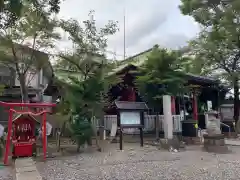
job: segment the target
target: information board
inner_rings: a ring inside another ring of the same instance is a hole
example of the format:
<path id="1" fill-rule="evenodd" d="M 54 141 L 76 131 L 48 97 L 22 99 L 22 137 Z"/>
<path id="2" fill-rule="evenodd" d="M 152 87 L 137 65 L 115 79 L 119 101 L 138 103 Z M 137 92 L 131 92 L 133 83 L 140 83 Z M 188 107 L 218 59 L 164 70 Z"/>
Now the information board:
<path id="1" fill-rule="evenodd" d="M 140 112 L 120 112 L 120 121 L 121 125 L 141 125 L 140 116 Z"/>

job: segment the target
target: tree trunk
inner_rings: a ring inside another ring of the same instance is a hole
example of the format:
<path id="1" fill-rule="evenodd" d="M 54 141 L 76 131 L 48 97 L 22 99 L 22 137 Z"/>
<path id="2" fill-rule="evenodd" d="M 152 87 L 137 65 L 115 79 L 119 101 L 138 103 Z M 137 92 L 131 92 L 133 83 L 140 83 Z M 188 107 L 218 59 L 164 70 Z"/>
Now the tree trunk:
<path id="1" fill-rule="evenodd" d="M 237 124 L 239 117 L 239 86 L 238 82 L 239 84 L 238 80 L 239 81 L 237 77 L 236 80 L 235 78 L 233 83 L 234 89 L 234 119 Z"/>
<path id="2" fill-rule="evenodd" d="M 21 93 L 22 101 L 24 102 L 28 102 L 29 98 L 28 97 L 28 89 L 26 85 L 26 83 L 25 76 L 21 74 L 20 73 L 19 78 Z"/>
<path id="3" fill-rule="evenodd" d="M 77 142 L 77 153 L 81 152 L 80 151 L 81 143 L 79 142 Z M 78 141 L 78 140 L 77 139 L 77 141 Z"/>

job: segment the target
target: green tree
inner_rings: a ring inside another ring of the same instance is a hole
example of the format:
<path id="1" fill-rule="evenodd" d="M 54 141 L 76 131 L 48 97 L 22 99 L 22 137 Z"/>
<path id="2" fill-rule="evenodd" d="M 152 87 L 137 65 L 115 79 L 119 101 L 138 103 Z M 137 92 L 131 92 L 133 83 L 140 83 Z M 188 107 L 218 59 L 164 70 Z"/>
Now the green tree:
<path id="1" fill-rule="evenodd" d="M 182 59 L 179 55 L 179 53 L 174 51 L 169 51 L 165 49 L 160 49 L 159 47 L 155 46 L 152 52 L 149 56 L 145 64 L 141 67 L 139 76 L 137 76 L 136 82 L 138 89 L 148 103 L 156 107 L 157 105 L 161 104 L 161 101 L 162 95 L 177 95 L 184 91 L 184 85 L 185 81 L 184 78 L 184 74 L 182 71 L 181 61 Z"/>
<path id="2" fill-rule="evenodd" d="M 179 57 L 181 57 L 181 62 L 180 62 L 182 69 L 183 72 L 192 74 L 196 75 L 205 76 L 211 75 L 212 69 L 207 66 L 205 61 L 202 60 L 198 57 L 192 55 L 191 48 L 187 47 L 185 47 L 179 50 L 178 49 Z"/>
<path id="3" fill-rule="evenodd" d="M 189 0 L 182 0 L 182 5 L 181 3 L 180 8 L 183 14 L 192 16 L 202 27 L 202 31 L 197 39 L 193 41 L 190 45 L 195 56 L 196 56 L 205 63 L 206 66 L 211 67 L 212 71 L 217 70 L 218 75 L 220 72 L 222 77 L 228 80 L 229 84 L 231 84 L 234 90 L 234 120 L 237 122 L 239 118 L 239 89 L 240 67 L 240 20 L 239 21 L 240 13 L 240 1 L 236 0 L 227 1 L 223 0 L 212 1 L 210 0 L 203 1 Z"/>
<path id="4" fill-rule="evenodd" d="M 24 101 L 28 101 L 28 90 L 29 80 L 33 79 L 33 78 L 38 70 L 46 66 L 48 62 L 48 58 L 47 51 L 54 47 L 54 43 L 56 39 L 59 39 L 59 34 L 55 32 L 56 23 L 57 21 L 51 17 L 51 13 L 48 11 L 41 8 L 32 7 L 32 3 L 28 3 L 24 1 L 22 9 L 23 12 L 19 18 L 10 26 L 2 26 L 0 29 L 0 61 L 4 64 L 10 68 L 14 68 L 16 72 L 17 77 L 20 83 L 22 99 Z M 29 77 L 29 72 L 31 72 L 31 77 Z"/>
<path id="5" fill-rule="evenodd" d="M 105 105 L 105 95 L 110 84 L 113 83 L 112 77 L 108 77 L 108 73 L 112 65 L 106 58 L 104 54 L 107 44 L 107 36 L 114 34 L 117 30 L 117 23 L 113 21 L 109 21 L 109 23 L 99 30 L 97 29 L 93 14 L 95 12 L 91 11 L 89 15 L 89 20 L 83 21 L 83 28 L 80 23 L 75 20 L 71 19 L 67 21 L 62 20 L 60 24 L 63 30 L 69 34 L 69 38 L 73 44 L 73 50 L 70 52 L 63 52 L 59 54 L 60 59 L 57 62 L 55 68 L 63 69 L 69 72 L 69 78 L 65 80 L 65 84 L 66 90 L 64 94 L 64 108 L 70 110 L 72 116 L 70 123 L 71 124 L 70 128 L 78 143 L 78 151 L 81 144 L 86 142 L 91 134 L 90 126 L 88 126 L 85 120 L 89 123 L 93 116 L 97 116 L 98 118 L 103 119 L 103 109 Z M 71 72 L 78 73 L 77 77 L 71 76 Z M 83 134 L 89 135 L 85 137 Z M 77 119 L 73 122 L 72 120 Z"/>
<path id="6" fill-rule="evenodd" d="M 60 4 L 61 0 L 0 0 L 0 27 L 5 26 L 9 26 L 13 24 L 17 19 L 21 17 L 24 9 L 24 5 L 25 3 L 29 3 L 34 7 L 38 9 L 46 9 L 50 12 L 58 13 L 60 10 Z"/>

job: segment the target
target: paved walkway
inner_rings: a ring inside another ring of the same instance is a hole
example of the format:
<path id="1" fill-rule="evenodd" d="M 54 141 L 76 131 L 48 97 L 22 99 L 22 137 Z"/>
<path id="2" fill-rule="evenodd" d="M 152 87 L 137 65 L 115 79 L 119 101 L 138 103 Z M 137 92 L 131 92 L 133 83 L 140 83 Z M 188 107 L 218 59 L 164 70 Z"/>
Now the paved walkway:
<path id="1" fill-rule="evenodd" d="M 36 164 L 32 158 L 23 158 L 21 159 L 16 159 L 15 163 L 16 175 L 16 180 L 42 180 L 42 178 L 39 173 L 36 167 Z"/>
<path id="2" fill-rule="evenodd" d="M 225 139 L 225 144 L 235 146 L 240 146 L 240 140 L 238 139 Z"/>

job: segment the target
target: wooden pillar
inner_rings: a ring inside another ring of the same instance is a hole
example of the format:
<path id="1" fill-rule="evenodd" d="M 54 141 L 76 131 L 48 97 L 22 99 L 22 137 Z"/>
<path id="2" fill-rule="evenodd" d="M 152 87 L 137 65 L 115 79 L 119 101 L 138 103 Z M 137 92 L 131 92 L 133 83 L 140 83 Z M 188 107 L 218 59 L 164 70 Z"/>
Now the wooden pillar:
<path id="1" fill-rule="evenodd" d="M 176 113 L 176 108 L 175 97 L 173 96 L 171 96 L 171 107 L 172 115 L 175 115 Z"/>
<path id="2" fill-rule="evenodd" d="M 136 93 L 134 88 L 132 87 L 128 87 L 128 101 L 136 101 L 136 94 L 134 93 Z"/>
<path id="3" fill-rule="evenodd" d="M 197 99 L 197 95 L 195 91 L 193 91 L 193 103 L 192 101 L 193 105 L 192 103 L 193 107 L 193 119 L 197 121 L 198 121 L 198 106 Z"/>
<path id="4" fill-rule="evenodd" d="M 120 150 L 123 150 L 123 129 L 120 127 L 119 126 L 118 130 L 120 138 L 120 141 L 119 146 Z"/>
<path id="5" fill-rule="evenodd" d="M 8 130 L 6 144 L 4 158 L 4 164 L 7 165 L 8 163 L 9 150 L 10 148 L 11 143 L 12 129 L 12 117 L 13 113 L 11 109 L 11 106 L 9 112 L 8 126 Z"/>

